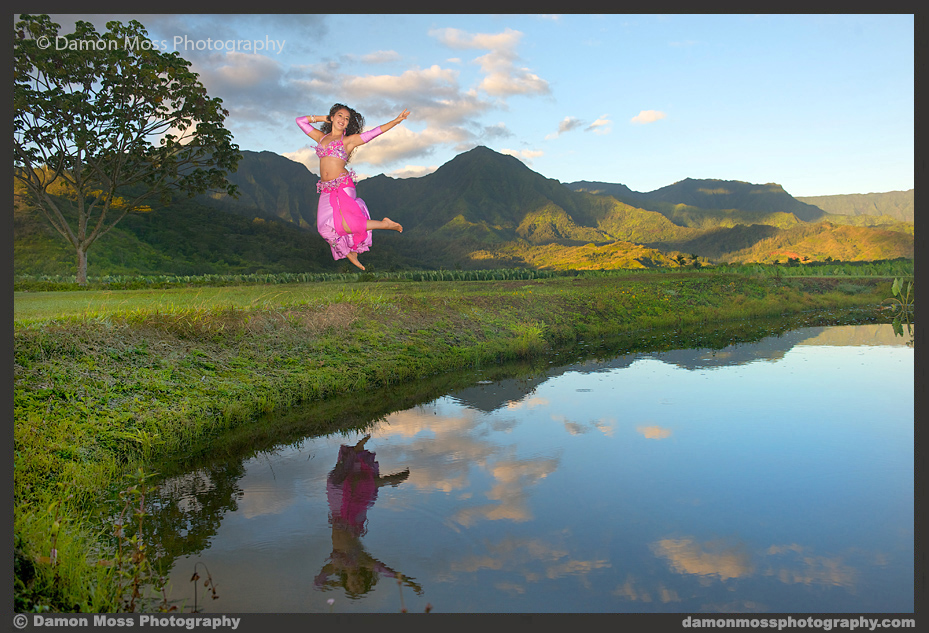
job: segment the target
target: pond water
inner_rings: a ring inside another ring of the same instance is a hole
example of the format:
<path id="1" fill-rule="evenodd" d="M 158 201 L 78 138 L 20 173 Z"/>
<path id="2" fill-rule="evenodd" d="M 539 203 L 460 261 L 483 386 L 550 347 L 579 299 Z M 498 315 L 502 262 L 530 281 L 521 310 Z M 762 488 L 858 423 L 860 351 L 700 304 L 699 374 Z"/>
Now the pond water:
<path id="1" fill-rule="evenodd" d="M 201 583 L 197 605 L 206 612 L 424 612 L 544 613 L 613 612 L 802 612 L 823 613 L 912 612 L 914 608 L 914 350 L 911 338 L 887 325 L 805 327 L 724 348 L 634 353 L 557 365 L 518 378 L 498 379 L 475 370 L 469 385 L 380 417 L 365 429 L 292 440 L 248 455 L 217 459 L 169 477 L 158 493 L 160 542 L 172 552 L 171 593 L 189 612 L 195 597 L 190 579 L 198 560 L 216 581 L 218 600 L 207 600 Z"/>

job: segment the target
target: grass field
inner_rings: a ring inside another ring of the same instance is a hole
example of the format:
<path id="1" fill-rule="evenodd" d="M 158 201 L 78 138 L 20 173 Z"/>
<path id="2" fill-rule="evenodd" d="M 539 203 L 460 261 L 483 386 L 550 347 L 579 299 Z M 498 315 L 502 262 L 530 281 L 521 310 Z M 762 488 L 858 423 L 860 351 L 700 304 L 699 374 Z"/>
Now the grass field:
<path id="1" fill-rule="evenodd" d="M 101 537 L 91 531 L 85 518 L 102 490 L 130 473 L 252 425 L 264 414 L 286 411 L 298 403 L 328 399 L 390 385 L 403 385 L 454 370 L 540 356 L 575 341 L 623 334 L 634 342 L 651 332 L 673 330 L 683 334 L 697 327 L 814 310 L 860 310 L 877 315 L 879 302 L 891 295 L 891 278 L 794 278 L 686 271 L 657 273 L 641 272 L 477 281 L 415 281 L 395 279 L 182 287 L 130 290 L 80 290 L 14 293 L 14 483 L 16 611 L 113 611 L 137 608 L 125 599 L 132 581 L 145 577 L 144 556 L 126 558 L 101 546 Z M 320 420 L 316 433 L 332 431 L 330 421 Z"/>

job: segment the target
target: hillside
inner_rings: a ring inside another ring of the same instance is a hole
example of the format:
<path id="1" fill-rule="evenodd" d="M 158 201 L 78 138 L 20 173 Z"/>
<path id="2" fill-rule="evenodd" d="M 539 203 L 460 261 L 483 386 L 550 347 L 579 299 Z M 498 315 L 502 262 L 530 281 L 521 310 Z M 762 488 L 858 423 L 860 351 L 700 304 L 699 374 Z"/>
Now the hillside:
<path id="1" fill-rule="evenodd" d="M 571 190 L 606 194 L 624 202 L 661 213 L 676 223 L 686 226 L 694 226 L 709 218 L 725 217 L 738 224 L 751 224 L 767 218 L 782 216 L 779 220 L 783 222 L 785 216 L 794 215 L 788 222 L 817 220 L 824 215 L 822 209 L 800 201 L 788 194 L 780 185 L 771 183 L 760 185 L 734 180 L 696 180 L 692 178 L 686 178 L 671 185 L 645 193 L 634 191 L 623 185 L 583 181 L 565 184 Z"/>
<path id="2" fill-rule="evenodd" d="M 814 221 L 824 216 L 823 209 L 804 203 L 789 195 L 780 185 L 771 183 L 760 185 L 737 181 L 731 181 L 689 178 L 647 193 L 633 191 L 624 185 L 583 181 L 565 184 L 569 189 L 609 195 L 629 204 L 661 213 L 674 222 L 683 226 L 704 226 L 716 223 L 721 219 L 729 220 L 729 225 L 761 223 L 776 225 L 787 225 L 802 221 Z"/>
<path id="3" fill-rule="evenodd" d="M 419 178 L 396 179 L 381 175 L 358 182 L 358 191 L 376 218 L 388 216 L 404 225 L 404 232 L 378 231 L 373 249 L 363 257 L 368 270 L 414 268 L 493 268 L 497 267 L 598 268 L 671 266 L 678 255 L 698 255 L 706 261 L 785 261 L 787 257 L 850 260 L 913 258 L 913 223 L 897 222 L 875 226 L 851 226 L 857 216 L 835 215 L 791 197 L 780 185 L 686 179 L 650 193 L 633 192 L 624 186 L 601 183 L 562 183 L 539 175 L 517 159 L 480 146 L 454 157 L 433 173 Z M 315 231 L 317 177 L 299 163 L 273 153 L 244 151 L 239 170 L 229 178 L 240 188 L 237 200 L 221 194 L 182 200 L 128 217 L 89 251 L 89 275 L 140 272 L 202 273 L 207 272 L 296 272 L 346 269 L 351 264 L 332 261 L 326 244 Z M 73 274 L 73 252 L 37 213 L 19 204 L 14 213 L 14 265 L 17 274 Z"/>
<path id="4" fill-rule="evenodd" d="M 238 186 L 240 194 L 236 199 L 224 194 L 203 195 L 196 199 L 202 203 L 249 217 L 274 217 L 294 224 L 302 228 L 315 230 L 317 201 L 316 184 L 319 178 L 301 164 L 271 152 L 256 152 L 243 150 L 238 170 L 229 176 L 229 181 Z"/>
<path id="5" fill-rule="evenodd" d="M 706 220 L 712 223 L 720 218 L 720 211 L 729 220 L 745 223 L 764 218 L 765 214 L 792 213 L 801 221 L 815 221 L 820 219 L 836 223 L 885 224 L 914 221 L 914 190 L 861 194 L 852 194 L 806 197 L 792 197 L 778 184 L 755 185 L 738 181 L 706 180 L 687 179 L 651 192 L 635 192 L 623 184 L 587 181 L 576 181 L 565 185 L 572 190 L 613 196 L 617 199 L 643 208 L 661 212 L 677 223 L 693 226 Z M 871 221 L 848 222 L 847 216 L 872 216 Z"/>
<path id="6" fill-rule="evenodd" d="M 846 216 L 886 216 L 897 221 L 908 222 L 914 222 L 915 190 L 911 189 L 906 191 L 894 191 L 882 193 L 852 194 L 808 197 L 797 197 L 800 201 L 817 206 L 827 213 Z"/>
<path id="7" fill-rule="evenodd" d="M 783 263 L 790 258 L 801 260 L 822 261 L 828 258 L 841 261 L 856 261 L 894 259 L 901 257 L 912 259 L 914 255 L 914 243 L 912 234 L 888 230 L 881 227 L 859 227 L 821 222 L 802 224 L 786 229 L 761 225 L 741 226 L 730 229 L 710 230 L 691 240 L 651 244 L 655 248 L 665 251 L 675 250 L 697 254 L 717 262 L 751 262 L 772 263 L 776 261 Z"/>

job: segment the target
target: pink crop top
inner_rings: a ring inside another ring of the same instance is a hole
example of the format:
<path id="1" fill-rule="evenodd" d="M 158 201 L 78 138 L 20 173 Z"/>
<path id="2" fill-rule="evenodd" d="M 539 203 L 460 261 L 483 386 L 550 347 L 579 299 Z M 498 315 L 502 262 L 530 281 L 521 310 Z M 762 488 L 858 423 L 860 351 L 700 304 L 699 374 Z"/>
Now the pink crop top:
<path id="1" fill-rule="evenodd" d="M 332 156 L 340 159 L 344 161 L 348 161 L 348 156 L 345 150 L 342 139 L 341 138 L 336 140 L 332 140 L 325 148 L 321 143 L 317 144 L 315 151 L 318 157 L 320 158 Z"/>
<path id="2" fill-rule="evenodd" d="M 319 158 L 331 156 L 335 157 L 347 162 L 348 158 L 348 153 L 346 152 L 342 138 L 330 141 L 329 145 L 324 147 L 321 142 L 317 144 L 315 151 Z M 378 126 L 376 128 L 362 132 L 359 134 L 362 143 L 366 143 L 383 133 L 382 127 Z M 297 125 L 308 135 L 312 135 L 315 130 L 305 116 L 296 118 Z M 321 140 L 325 140 L 325 135 Z"/>

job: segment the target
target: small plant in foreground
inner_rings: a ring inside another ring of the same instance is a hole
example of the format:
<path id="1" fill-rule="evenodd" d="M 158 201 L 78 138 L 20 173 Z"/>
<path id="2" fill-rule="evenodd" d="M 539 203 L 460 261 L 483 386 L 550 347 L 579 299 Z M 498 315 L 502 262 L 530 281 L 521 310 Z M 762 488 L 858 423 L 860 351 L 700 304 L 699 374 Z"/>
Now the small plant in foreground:
<path id="1" fill-rule="evenodd" d="M 192 575 L 191 580 L 194 584 L 194 606 L 192 612 L 196 613 L 200 612 L 198 608 L 197 587 L 197 581 L 199 581 L 201 577 L 197 571 L 198 566 L 202 565 L 207 576 L 203 586 L 210 588 L 212 600 L 215 600 L 219 598 L 216 590 L 216 586 L 205 563 L 199 561 L 195 564 L 193 576 Z M 331 607 L 332 602 L 330 602 Z"/>
<path id="2" fill-rule="evenodd" d="M 904 281 L 899 278 L 895 278 L 891 289 L 894 297 L 885 299 L 882 303 L 889 302 L 894 310 L 902 314 L 906 314 L 913 312 L 914 306 L 913 285 L 913 281 L 906 282 L 906 288 L 904 293 Z"/>
<path id="3" fill-rule="evenodd" d="M 889 303 L 896 314 L 893 323 L 893 327 L 896 335 L 903 336 L 903 324 L 905 323 L 908 333 L 912 335 L 911 316 L 914 311 L 913 281 L 906 282 L 906 288 L 904 292 L 904 281 L 899 278 L 895 278 L 891 289 L 894 297 L 885 299 L 882 303 Z M 907 345 L 913 345 L 912 339 Z"/>
<path id="4" fill-rule="evenodd" d="M 147 546 L 143 539 L 143 522 L 148 513 L 145 507 L 146 495 L 154 489 L 147 481 L 154 475 L 145 473 L 140 467 L 132 476 L 133 484 L 119 494 L 124 504 L 115 528 L 115 535 L 117 539 L 117 548 L 114 566 L 116 577 L 117 593 L 120 611 L 131 612 L 148 610 L 149 601 L 143 597 L 143 588 L 150 587 L 160 593 L 162 597 L 157 611 L 164 612 L 176 611 L 176 606 L 169 606 L 165 590 L 166 578 L 157 574 L 147 554 Z M 127 529 L 135 529 L 130 537 Z"/>

